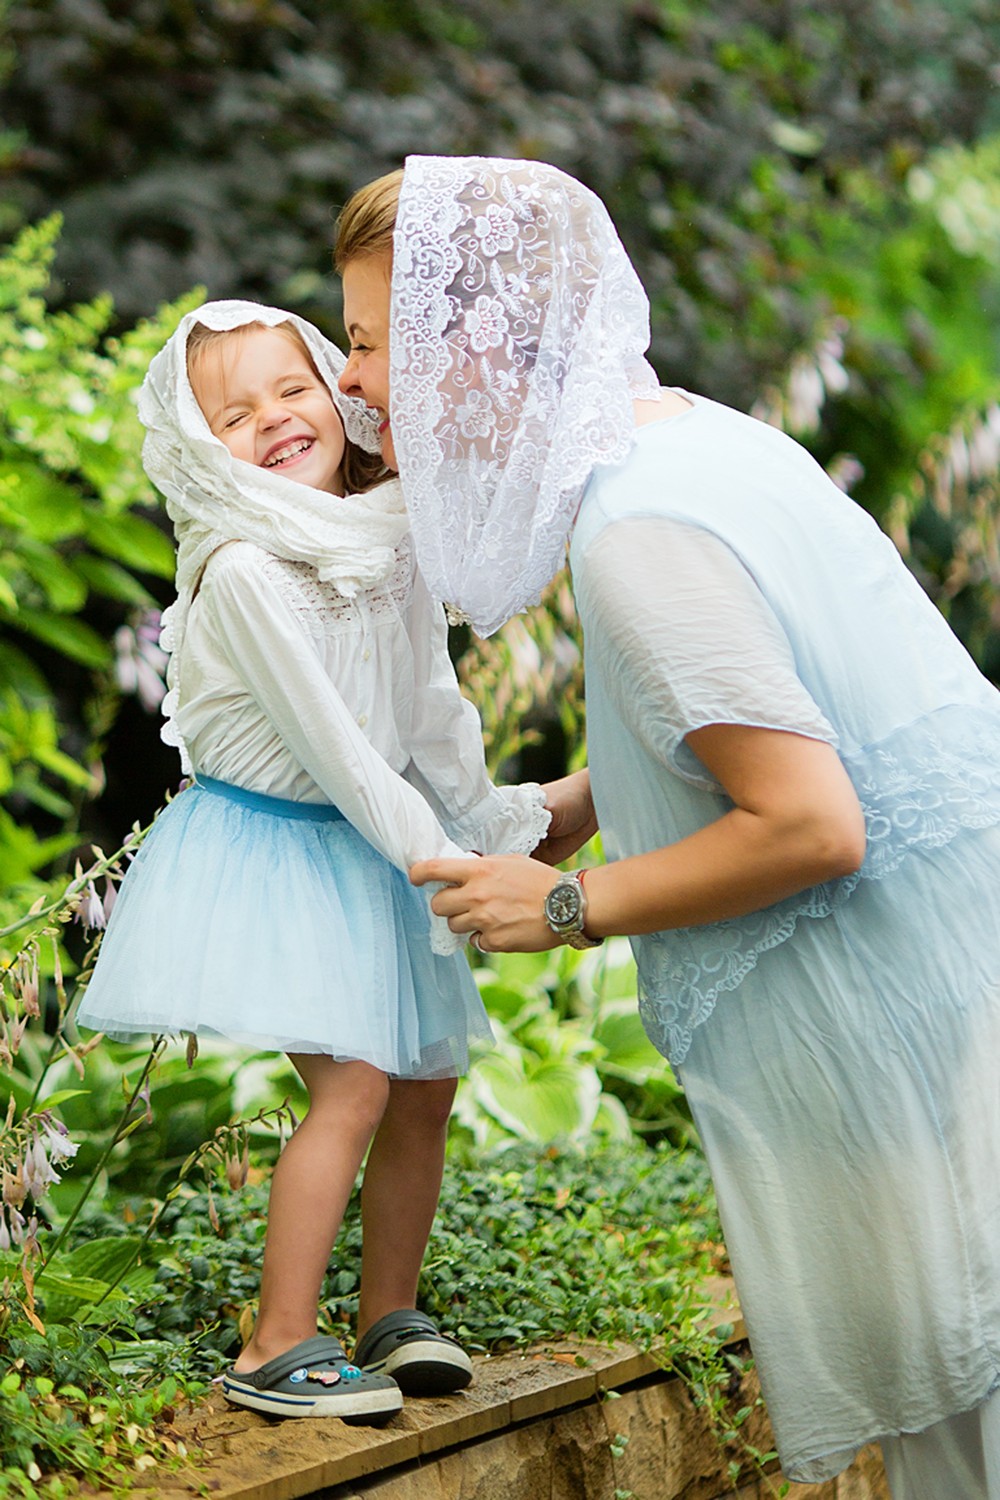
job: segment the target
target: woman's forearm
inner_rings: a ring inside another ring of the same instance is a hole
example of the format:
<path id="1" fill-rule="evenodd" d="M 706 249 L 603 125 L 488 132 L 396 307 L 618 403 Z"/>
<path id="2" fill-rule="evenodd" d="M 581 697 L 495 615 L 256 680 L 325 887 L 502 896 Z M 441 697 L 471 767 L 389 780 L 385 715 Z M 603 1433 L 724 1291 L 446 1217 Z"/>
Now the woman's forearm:
<path id="1" fill-rule="evenodd" d="M 588 905 L 587 933 L 595 937 L 642 934 L 669 928 L 698 925 L 747 914 L 823 881 L 852 873 L 863 858 L 864 846 L 850 820 L 800 820 L 787 826 L 737 807 L 713 823 L 674 844 L 589 870 L 584 881 Z"/>

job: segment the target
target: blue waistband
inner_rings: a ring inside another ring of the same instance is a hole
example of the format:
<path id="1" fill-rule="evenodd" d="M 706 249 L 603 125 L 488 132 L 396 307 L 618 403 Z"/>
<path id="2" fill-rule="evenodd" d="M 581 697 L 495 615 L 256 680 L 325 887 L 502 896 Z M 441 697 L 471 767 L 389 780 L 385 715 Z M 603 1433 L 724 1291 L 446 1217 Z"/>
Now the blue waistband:
<path id="1" fill-rule="evenodd" d="M 195 782 L 196 787 L 240 804 L 253 810 L 276 816 L 320 822 L 344 820 L 345 816 L 335 805 L 300 802 L 277 798 L 251 791 L 198 773 Z"/>

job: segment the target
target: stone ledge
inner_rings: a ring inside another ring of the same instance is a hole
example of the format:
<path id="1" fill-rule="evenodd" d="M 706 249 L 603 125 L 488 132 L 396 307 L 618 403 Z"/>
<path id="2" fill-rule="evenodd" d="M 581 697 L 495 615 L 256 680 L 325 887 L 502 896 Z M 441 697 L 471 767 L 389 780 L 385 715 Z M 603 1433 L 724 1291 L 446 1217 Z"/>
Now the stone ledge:
<path id="1" fill-rule="evenodd" d="M 734 1491 L 726 1466 L 746 1454 L 722 1449 L 704 1413 L 694 1407 L 680 1381 L 665 1374 L 654 1358 L 634 1348 L 567 1341 L 523 1353 L 475 1358 L 475 1379 L 469 1390 L 447 1398 L 409 1401 L 385 1428 L 348 1427 L 336 1418 L 283 1422 L 229 1406 L 217 1392 L 178 1417 L 172 1436 L 205 1453 L 206 1465 L 196 1471 L 147 1474 L 143 1493 L 174 1500 L 197 1494 L 222 1500 L 472 1500 L 604 1500 L 618 1488 L 633 1490 L 638 1500 L 716 1500 L 720 1495 L 755 1500 L 778 1493 L 780 1475 L 763 1481 L 746 1472 Z M 796 1500 L 884 1500 L 876 1454 L 827 1486 L 795 1488 Z M 710 1287 L 716 1325 L 731 1323 L 733 1343 L 746 1337 L 729 1282 Z M 763 1452 L 772 1445 L 765 1417 L 757 1411 L 745 1429 L 745 1439 Z M 627 1441 L 621 1458 L 612 1457 L 612 1440 L 619 1432 Z M 753 1404 L 757 1388 L 750 1383 L 739 1404 Z"/>

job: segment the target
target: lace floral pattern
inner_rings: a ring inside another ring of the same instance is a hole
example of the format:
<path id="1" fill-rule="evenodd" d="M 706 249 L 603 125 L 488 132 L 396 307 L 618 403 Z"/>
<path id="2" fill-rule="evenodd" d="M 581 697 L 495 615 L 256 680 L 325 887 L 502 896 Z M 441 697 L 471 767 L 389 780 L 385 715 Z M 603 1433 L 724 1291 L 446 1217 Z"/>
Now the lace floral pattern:
<path id="1" fill-rule="evenodd" d="M 407 159 L 394 239 L 390 372 L 394 442 L 422 571 L 434 596 L 450 601 L 485 636 L 535 599 L 562 564 L 565 541 L 587 480 L 595 466 L 621 461 L 632 443 L 634 397 L 658 398 L 659 382 L 643 356 L 649 341 L 648 301 L 603 204 L 587 188 L 545 163 L 415 156 Z"/>
<path id="2" fill-rule="evenodd" d="M 896 872 L 913 853 L 941 848 L 961 833 L 1000 825 L 1000 713 L 956 705 L 943 708 L 900 730 L 880 744 L 843 758 L 862 805 L 866 823 L 867 847 L 864 863 L 857 874 L 818 886 L 742 918 L 632 940 L 639 970 L 640 1014 L 651 1041 L 676 1067 L 688 1053 L 694 1029 L 708 1020 L 720 996 L 735 989 L 756 966 L 761 955 L 789 940 L 801 918 L 825 918 L 847 902 L 862 879 L 879 881 Z"/>

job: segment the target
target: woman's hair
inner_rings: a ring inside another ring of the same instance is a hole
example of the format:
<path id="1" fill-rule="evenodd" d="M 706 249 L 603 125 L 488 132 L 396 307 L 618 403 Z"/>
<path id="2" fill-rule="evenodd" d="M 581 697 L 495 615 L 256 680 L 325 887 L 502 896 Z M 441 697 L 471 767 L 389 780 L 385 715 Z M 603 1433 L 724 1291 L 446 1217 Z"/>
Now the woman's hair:
<path id="1" fill-rule="evenodd" d="M 369 183 L 354 193 L 340 212 L 335 226 L 334 263 L 336 271 L 341 274 L 348 263 L 357 259 L 378 256 L 391 257 L 394 231 L 404 170 L 398 169 Z"/>
<path id="2" fill-rule="evenodd" d="M 213 329 L 196 322 L 190 330 L 186 344 L 186 355 L 189 378 L 196 365 L 208 350 L 225 340 L 238 338 L 255 329 L 270 329 L 283 335 L 298 348 L 305 357 L 317 378 L 325 385 L 308 348 L 294 324 L 290 322 L 271 325 L 252 322 L 228 329 Z M 366 452 L 345 435 L 345 448 L 340 470 L 346 493 L 362 493 L 391 476 L 380 454 Z"/>

